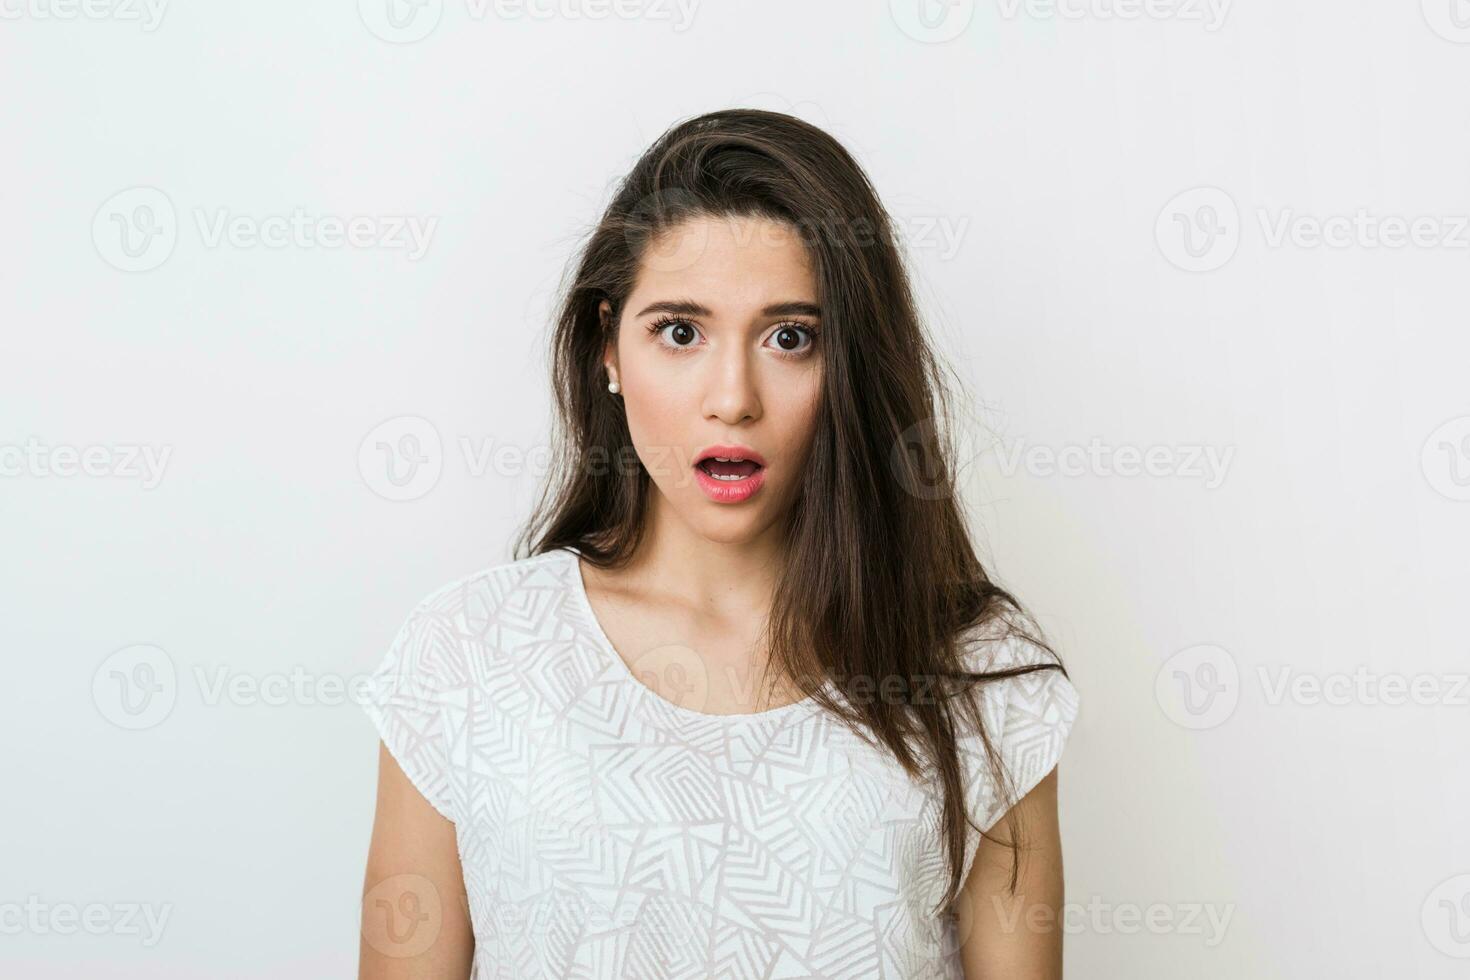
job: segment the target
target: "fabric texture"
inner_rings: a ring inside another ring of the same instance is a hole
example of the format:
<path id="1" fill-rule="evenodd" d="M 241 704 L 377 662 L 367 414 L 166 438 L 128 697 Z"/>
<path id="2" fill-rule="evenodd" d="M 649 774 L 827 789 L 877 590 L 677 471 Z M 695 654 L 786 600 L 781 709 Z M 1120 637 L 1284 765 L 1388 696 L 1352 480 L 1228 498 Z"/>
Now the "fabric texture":
<path id="1" fill-rule="evenodd" d="M 474 978 L 923 978 L 960 976 L 953 922 L 931 914 L 947 884 L 937 785 L 911 779 L 885 750 L 861 739 L 810 700 L 754 714 L 717 716 L 681 707 L 636 679 L 605 636 L 587 599 L 576 552 L 559 550 L 486 569 L 439 589 L 413 609 L 372 678 L 368 715 L 409 781 L 455 828 L 476 943 Z M 1019 799 L 1056 765 L 1079 708 L 1075 688 L 1058 670 L 1046 670 L 983 685 L 981 706 L 987 729 L 1011 772 Z M 1004 814 L 978 738 L 961 738 L 968 812 L 986 830 Z M 975 669 L 1048 661 L 1040 649 L 1011 639 L 976 646 Z M 979 837 L 969 831 L 964 866 L 973 860 Z"/>

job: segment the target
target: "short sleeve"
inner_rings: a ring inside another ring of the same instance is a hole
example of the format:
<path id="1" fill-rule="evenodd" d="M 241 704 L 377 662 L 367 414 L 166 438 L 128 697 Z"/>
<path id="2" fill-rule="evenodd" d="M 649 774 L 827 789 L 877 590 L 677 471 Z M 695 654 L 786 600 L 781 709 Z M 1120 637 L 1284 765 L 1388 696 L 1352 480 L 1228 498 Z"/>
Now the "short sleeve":
<path id="1" fill-rule="evenodd" d="M 984 683 L 979 689 L 986 730 L 1011 779 L 1013 796 L 1004 799 L 989 769 L 989 763 L 978 736 L 961 737 L 961 753 L 967 764 L 967 808 L 978 825 L 988 832 L 1014 804 L 1037 786 L 1057 765 L 1078 714 L 1079 698 L 1075 686 L 1058 667 L 1054 666 Z M 991 671 L 1035 664 L 1058 664 L 1058 660 L 1044 649 L 1020 637 L 1010 636 L 985 643 L 985 651 L 971 657 L 971 670 Z"/>
<path id="2" fill-rule="evenodd" d="M 459 645 L 453 619 L 443 601 L 446 589 L 420 602 L 403 623 L 378 667 L 368 678 L 363 707 L 388 750 L 415 788 L 445 818 L 457 823 L 451 774 L 451 728 L 447 708 L 464 674 L 456 665 Z"/>

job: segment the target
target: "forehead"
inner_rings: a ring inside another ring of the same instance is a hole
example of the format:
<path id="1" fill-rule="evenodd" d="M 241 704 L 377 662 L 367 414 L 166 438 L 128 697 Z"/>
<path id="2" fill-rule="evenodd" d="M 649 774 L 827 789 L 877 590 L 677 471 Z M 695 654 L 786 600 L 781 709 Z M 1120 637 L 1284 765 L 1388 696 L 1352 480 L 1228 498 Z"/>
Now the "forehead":
<path id="1" fill-rule="evenodd" d="M 796 227 L 787 223 L 759 217 L 723 217 L 695 216 L 663 232 L 651 242 L 643 257 L 629 308 L 638 309 L 643 301 L 692 299 L 717 313 L 765 306 L 774 301 L 817 301 L 814 275 L 807 250 Z"/>

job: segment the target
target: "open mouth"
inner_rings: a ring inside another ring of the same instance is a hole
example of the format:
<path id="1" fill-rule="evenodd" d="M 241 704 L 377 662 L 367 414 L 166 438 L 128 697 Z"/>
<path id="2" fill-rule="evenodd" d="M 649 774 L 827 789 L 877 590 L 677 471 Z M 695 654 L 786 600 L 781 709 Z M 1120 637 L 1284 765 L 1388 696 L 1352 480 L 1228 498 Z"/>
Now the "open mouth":
<path id="1" fill-rule="evenodd" d="M 712 478 L 723 481 L 736 481 L 748 478 L 763 467 L 751 459 L 712 456 L 704 458 L 696 464 L 699 469 Z"/>
<path id="2" fill-rule="evenodd" d="M 745 446 L 729 445 L 714 445 L 702 450 L 693 467 L 699 487 L 710 500 L 723 504 L 737 504 L 749 499 L 759 491 L 764 482 L 766 462 L 759 454 Z"/>

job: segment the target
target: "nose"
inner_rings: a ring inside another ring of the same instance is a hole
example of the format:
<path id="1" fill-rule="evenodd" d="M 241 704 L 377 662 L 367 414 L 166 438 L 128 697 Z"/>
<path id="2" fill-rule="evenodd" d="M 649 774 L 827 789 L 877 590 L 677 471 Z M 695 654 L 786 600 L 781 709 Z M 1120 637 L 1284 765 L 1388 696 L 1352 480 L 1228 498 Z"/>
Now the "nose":
<path id="1" fill-rule="evenodd" d="M 705 417 L 733 425 L 758 419 L 761 414 L 761 406 L 754 368 L 749 362 L 746 352 L 735 347 L 707 359 L 706 363 L 708 374 L 706 379 L 702 406 Z"/>

